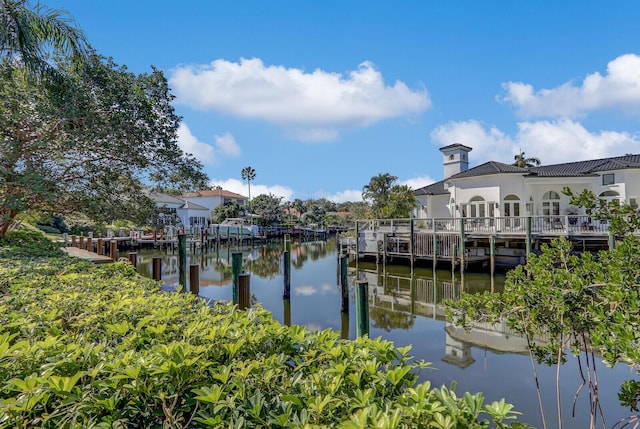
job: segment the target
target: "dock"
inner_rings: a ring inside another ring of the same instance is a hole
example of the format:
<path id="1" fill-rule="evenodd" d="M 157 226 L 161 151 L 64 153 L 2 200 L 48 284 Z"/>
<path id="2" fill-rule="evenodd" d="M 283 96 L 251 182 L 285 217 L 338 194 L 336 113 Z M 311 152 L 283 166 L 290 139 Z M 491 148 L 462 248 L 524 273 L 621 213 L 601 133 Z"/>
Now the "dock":
<path id="1" fill-rule="evenodd" d="M 76 247 L 62 247 L 61 250 L 70 256 L 86 260 L 95 264 L 112 263 L 113 259 L 108 256 L 102 255 L 98 255 L 97 253 L 91 252 L 87 250 Z"/>

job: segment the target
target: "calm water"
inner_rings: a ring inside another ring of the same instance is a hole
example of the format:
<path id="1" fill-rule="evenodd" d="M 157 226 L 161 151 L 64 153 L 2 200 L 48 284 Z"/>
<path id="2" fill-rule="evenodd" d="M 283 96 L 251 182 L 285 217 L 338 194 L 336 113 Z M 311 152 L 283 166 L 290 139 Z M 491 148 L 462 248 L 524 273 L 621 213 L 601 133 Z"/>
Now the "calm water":
<path id="1" fill-rule="evenodd" d="M 504 398 L 523 414 L 519 420 L 541 428 L 542 424 L 530 359 L 523 339 L 505 332 L 499 327 L 480 327 L 468 333 L 447 323 L 440 302 L 446 298 L 458 298 L 461 292 L 502 291 L 505 276 L 491 277 L 487 274 L 467 273 L 462 280 L 458 272 L 453 277 L 450 270 L 437 270 L 435 281 L 432 269 L 415 268 L 412 274 L 409 267 L 355 263 L 349 268 L 349 282 L 351 286 L 350 314 L 348 318 L 342 316 L 336 240 L 292 243 L 291 260 L 291 297 L 288 305 L 282 298 L 284 288 L 282 242 L 265 246 L 224 248 L 204 255 L 189 255 L 187 263 L 200 265 L 200 296 L 215 300 L 231 300 L 231 253 L 243 251 L 243 270 L 250 274 L 252 303 L 259 303 L 281 322 L 303 325 L 312 330 L 335 329 L 345 338 L 353 339 L 356 334 L 355 305 L 353 286 L 356 280 L 367 280 L 369 284 L 370 336 L 391 340 L 398 346 L 412 345 L 411 355 L 433 363 L 433 368 L 422 373 L 422 381 L 429 380 L 435 386 L 457 384 L 457 393 L 483 391 L 487 403 Z M 607 427 L 612 427 L 617 420 L 631 414 L 618 405 L 617 392 L 622 380 L 637 378 L 625 365 L 611 369 L 601 365 L 598 369 L 600 391 Z M 577 364 L 572 358 L 561 369 L 561 387 L 565 428 L 588 428 L 588 406 L 586 401 L 579 402 L 577 416 L 572 418 L 572 401 L 580 382 Z M 162 282 L 174 286 L 178 280 L 178 257 L 170 251 L 141 251 L 138 257 L 140 273 L 150 277 L 152 256 L 162 256 Z M 555 367 L 537 366 L 542 388 L 548 427 L 556 428 Z"/>

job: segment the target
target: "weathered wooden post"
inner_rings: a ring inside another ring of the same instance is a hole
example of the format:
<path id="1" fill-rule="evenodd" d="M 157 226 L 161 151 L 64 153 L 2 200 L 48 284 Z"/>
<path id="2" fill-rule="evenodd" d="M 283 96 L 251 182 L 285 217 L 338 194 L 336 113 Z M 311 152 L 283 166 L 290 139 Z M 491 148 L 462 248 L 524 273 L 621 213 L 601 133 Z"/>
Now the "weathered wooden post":
<path id="1" fill-rule="evenodd" d="M 85 248 L 85 240 L 84 236 L 80 236 L 79 238 L 79 242 L 78 246 L 79 248 L 84 250 Z"/>
<path id="2" fill-rule="evenodd" d="M 466 257 L 465 253 L 466 251 L 465 244 L 465 218 L 461 216 L 460 221 L 460 242 L 459 257 L 460 265 L 459 270 L 462 274 L 465 271 Z"/>
<path id="3" fill-rule="evenodd" d="M 349 312 L 349 298 L 348 275 L 348 253 L 343 253 L 340 258 L 340 280 L 342 301 L 341 306 L 341 312 Z"/>
<path id="4" fill-rule="evenodd" d="M 432 220 L 433 232 L 433 270 L 435 271 L 437 267 L 438 251 L 437 227 L 435 220 L 435 219 Z"/>
<path id="5" fill-rule="evenodd" d="M 454 244 L 452 244 L 451 255 L 451 263 L 452 275 L 453 275 L 455 271 L 456 261 L 457 250 L 457 246 L 454 242 Z"/>
<path id="6" fill-rule="evenodd" d="M 199 287 L 200 283 L 199 274 L 199 266 L 196 264 L 190 264 L 189 276 L 190 292 L 198 297 L 199 294 Z"/>
<path id="7" fill-rule="evenodd" d="M 287 326 L 291 326 L 291 304 L 289 299 L 283 299 L 284 321 L 284 325 Z"/>
<path id="8" fill-rule="evenodd" d="M 117 241 L 115 240 L 111 240 L 110 243 L 110 258 L 114 261 L 118 260 L 117 259 Z"/>
<path id="9" fill-rule="evenodd" d="M 491 277 L 493 278 L 495 271 L 495 235 L 490 235 L 489 239 L 490 241 L 490 269 Z"/>
<path id="10" fill-rule="evenodd" d="M 160 257 L 153 257 L 152 264 L 152 276 L 153 280 L 159 281 L 161 280 L 162 266 L 162 258 Z"/>
<path id="11" fill-rule="evenodd" d="M 71 235 L 71 247 L 77 247 L 77 239 L 76 235 Z"/>
<path id="12" fill-rule="evenodd" d="M 410 220 L 410 238 L 409 242 L 410 250 L 409 248 L 410 258 L 410 264 L 411 270 L 413 270 L 415 253 L 414 231 L 414 220 L 412 217 Z"/>
<path id="13" fill-rule="evenodd" d="M 369 335 L 369 319 L 368 296 L 368 281 L 358 281 L 356 286 L 357 286 L 356 292 L 357 304 L 357 312 L 356 316 L 357 320 L 357 335 L 360 336 Z"/>
<path id="14" fill-rule="evenodd" d="M 341 339 L 345 339 L 345 340 L 349 339 L 349 312 L 347 311 L 345 312 L 341 312 Z"/>
<path id="15" fill-rule="evenodd" d="M 130 252 L 128 255 L 129 262 L 135 267 L 133 268 L 137 267 L 137 253 L 135 252 Z"/>
<path id="16" fill-rule="evenodd" d="M 102 238 L 98 238 L 97 241 L 97 254 L 100 255 L 104 255 L 104 245 L 103 240 Z"/>
<path id="17" fill-rule="evenodd" d="M 283 299 L 290 299 L 290 288 L 291 284 L 290 280 L 291 272 L 291 260 L 290 253 L 287 249 L 283 252 L 284 264 L 284 286 Z"/>
<path id="18" fill-rule="evenodd" d="M 87 251 L 92 252 L 93 254 L 93 249 L 92 238 L 90 235 L 86 240 L 86 247 Z"/>
<path id="19" fill-rule="evenodd" d="M 528 257 L 531 252 L 532 248 L 532 220 L 531 216 L 527 216 L 526 221 L 526 256 Z"/>
<path id="20" fill-rule="evenodd" d="M 238 308 L 242 310 L 250 307 L 250 275 L 247 273 L 240 273 L 238 280 Z"/>
<path id="21" fill-rule="evenodd" d="M 178 260 L 179 280 L 179 284 L 186 290 L 187 283 L 186 276 L 186 241 L 186 234 L 182 233 L 178 235 Z"/>
<path id="22" fill-rule="evenodd" d="M 242 269 L 242 253 L 238 252 L 234 252 L 232 255 L 232 282 L 233 288 L 232 292 L 233 296 L 232 295 L 233 304 L 238 305 L 239 295 L 239 277 L 241 273 Z"/>

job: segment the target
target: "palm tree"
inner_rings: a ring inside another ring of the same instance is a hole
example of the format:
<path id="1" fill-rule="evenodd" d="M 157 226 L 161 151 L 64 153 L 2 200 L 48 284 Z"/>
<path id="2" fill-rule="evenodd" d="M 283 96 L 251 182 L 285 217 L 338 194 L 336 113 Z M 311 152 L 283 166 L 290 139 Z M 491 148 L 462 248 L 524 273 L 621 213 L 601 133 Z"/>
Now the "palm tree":
<path id="1" fill-rule="evenodd" d="M 397 180 L 397 176 L 394 176 L 388 173 L 385 173 L 372 177 L 369 183 L 363 187 L 362 198 L 366 201 L 371 202 L 374 217 L 377 218 L 381 217 L 383 208 L 387 205 L 389 194 L 394 182 Z"/>
<path id="2" fill-rule="evenodd" d="M 31 73 L 37 75 L 49 75 L 57 78 L 60 74 L 49 61 L 52 53 L 59 54 L 72 59 L 85 58 L 90 48 L 82 30 L 77 27 L 66 11 L 55 9 L 49 9 L 43 6 L 39 2 L 31 6 L 28 0 L 0 0 L 0 59 L 13 61 L 23 66 Z"/>
<path id="3" fill-rule="evenodd" d="M 248 185 L 249 210 L 250 214 L 251 212 L 251 201 L 250 186 L 250 182 L 255 179 L 256 175 L 255 169 L 249 166 L 247 166 L 241 170 L 241 174 L 242 180 L 246 180 Z M 252 217 L 251 219 L 251 224 L 252 222 Z"/>
<path id="4" fill-rule="evenodd" d="M 515 161 L 512 165 L 519 167 L 525 168 L 537 166 L 541 165 L 540 159 L 535 157 L 528 157 L 530 158 L 525 157 L 525 153 L 520 149 L 520 153 L 514 156 L 514 161 Z"/>

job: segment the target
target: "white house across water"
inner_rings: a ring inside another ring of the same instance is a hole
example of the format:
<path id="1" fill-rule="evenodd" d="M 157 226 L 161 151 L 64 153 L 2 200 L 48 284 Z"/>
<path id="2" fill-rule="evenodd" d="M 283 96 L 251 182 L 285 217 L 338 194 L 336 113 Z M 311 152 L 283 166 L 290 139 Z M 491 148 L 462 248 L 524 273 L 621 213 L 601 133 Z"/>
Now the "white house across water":
<path id="1" fill-rule="evenodd" d="M 640 196 L 640 154 L 534 167 L 520 167 L 495 161 L 468 168 L 471 147 L 456 143 L 439 149 L 443 155 L 444 179 L 414 191 L 418 205 L 410 219 L 358 221 L 357 228 L 356 250 L 360 256 L 374 256 L 385 260 L 396 257 L 409 258 L 411 262 L 422 259 L 443 260 L 462 263 L 477 262 L 508 265 L 523 263 L 527 253 L 538 250 L 541 243 L 562 236 L 573 241 L 577 251 L 603 248 L 613 244 L 606 221 L 598 220 L 588 215 L 583 209 L 571 205 L 569 197 L 562 192 L 568 186 L 576 195 L 586 189 L 592 191 L 602 201 L 616 200 L 637 207 Z"/>

